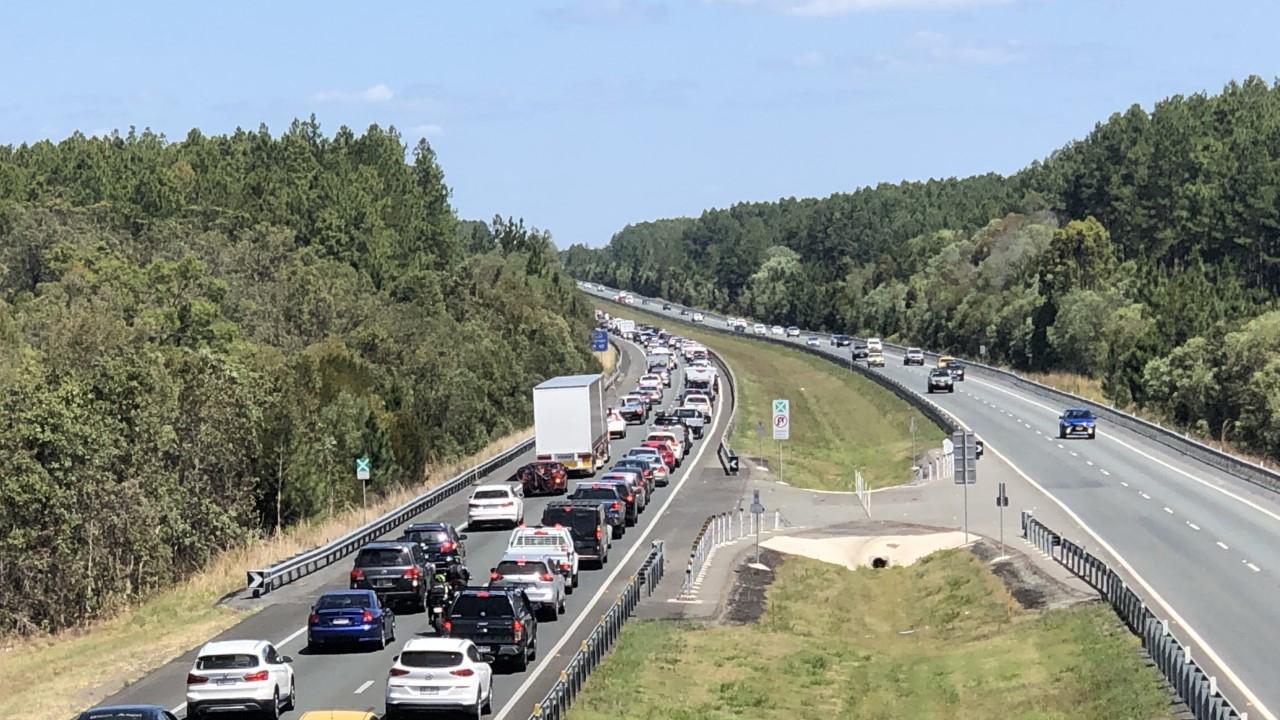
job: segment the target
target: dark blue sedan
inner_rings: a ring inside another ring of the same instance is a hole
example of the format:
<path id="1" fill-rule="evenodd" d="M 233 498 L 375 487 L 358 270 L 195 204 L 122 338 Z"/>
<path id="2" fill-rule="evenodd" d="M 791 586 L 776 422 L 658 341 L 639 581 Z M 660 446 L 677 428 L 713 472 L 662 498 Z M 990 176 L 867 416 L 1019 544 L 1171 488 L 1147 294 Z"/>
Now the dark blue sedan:
<path id="1" fill-rule="evenodd" d="M 395 638 L 395 617 L 391 609 L 381 606 L 375 592 L 368 590 L 346 590 L 323 593 L 317 600 L 311 611 L 308 624 L 308 650 L 316 650 L 328 645 L 340 643 L 374 643 L 380 649 Z"/>
<path id="2" fill-rule="evenodd" d="M 119 705 L 98 707 L 82 712 L 77 716 L 77 720 L 176 720 L 176 716 L 163 708 L 152 705 Z"/>

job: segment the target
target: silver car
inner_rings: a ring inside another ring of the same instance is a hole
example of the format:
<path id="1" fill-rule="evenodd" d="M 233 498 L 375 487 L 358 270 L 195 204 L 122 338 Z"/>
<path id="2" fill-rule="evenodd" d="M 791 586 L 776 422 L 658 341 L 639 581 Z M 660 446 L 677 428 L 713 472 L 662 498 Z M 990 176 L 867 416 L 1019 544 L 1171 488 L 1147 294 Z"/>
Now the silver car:
<path id="1" fill-rule="evenodd" d="M 489 585 L 493 587 L 518 586 L 522 588 L 535 610 L 543 620 L 554 619 L 565 612 L 565 601 L 567 593 L 564 575 L 556 568 L 552 568 L 549 559 L 544 555 L 509 550 L 491 571 Z"/>

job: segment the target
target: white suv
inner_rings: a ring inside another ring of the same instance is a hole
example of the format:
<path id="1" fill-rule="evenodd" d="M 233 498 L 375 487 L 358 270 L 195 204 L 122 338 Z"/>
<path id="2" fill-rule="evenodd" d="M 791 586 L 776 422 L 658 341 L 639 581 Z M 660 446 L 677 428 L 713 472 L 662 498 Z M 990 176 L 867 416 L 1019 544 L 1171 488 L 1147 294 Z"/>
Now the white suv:
<path id="1" fill-rule="evenodd" d="M 235 712 L 259 713 L 274 718 L 283 710 L 293 709 L 296 703 L 295 680 L 291 657 L 279 654 L 275 647 L 266 641 L 254 640 L 209 642 L 201 648 L 186 681 L 186 712 L 188 718 L 202 718 L 212 713 Z"/>
<path id="2" fill-rule="evenodd" d="M 568 594 L 579 584 L 579 558 L 574 546 L 574 542 L 569 528 L 560 527 L 534 526 L 514 529 L 509 539 L 508 549 L 525 553 L 546 555 L 565 578 Z"/>
<path id="3" fill-rule="evenodd" d="M 503 523 L 515 527 L 522 523 L 524 519 L 523 495 L 520 486 L 506 483 L 481 485 L 473 490 L 468 506 L 468 525 L 474 527 L 489 523 Z"/>
<path id="4" fill-rule="evenodd" d="M 408 641 L 390 669 L 387 682 L 384 720 L 398 720 L 408 713 L 418 711 L 463 710 L 468 716 L 476 717 L 489 712 L 492 699 L 492 656 L 483 655 L 469 639 L 434 637 L 417 637 Z"/>
<path id="5" fill-rule="evenodd" d="M 553 620 L 566 611 L 567 588 L 565 579 L 557 567 L 553 569 L 553 561 L 546 555 L 535 552 L 526 552 L 520 548 L 510 548 L 490 573 L 489 587 L 515 586 L 522 589 L 542 621 Z"/>

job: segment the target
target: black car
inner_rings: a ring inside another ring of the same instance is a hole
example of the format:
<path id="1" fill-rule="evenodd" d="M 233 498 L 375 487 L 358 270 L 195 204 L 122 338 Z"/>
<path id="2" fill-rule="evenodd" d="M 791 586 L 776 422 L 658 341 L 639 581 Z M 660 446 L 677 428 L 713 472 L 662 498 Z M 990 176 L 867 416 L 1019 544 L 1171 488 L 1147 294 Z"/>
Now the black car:
<path id="1" fill-rule="evenodd" d="M 575 552 L 583 559 L 595 560 L 601 567 L 607 563 L 609 544 L 609 524 L 603 507 L 598 501 L 583 501 L 551 502 L 544 508 L 541 525 L 567 527 L 573 539 Z"/>
<path id="2" fill-rule="evenodd" d="M 428 594 L 434 581 L 434 567 L 416 541 L 380 541 L 370 543 L 361 548 L 355 559 L 354 566 L 350 573 L 350 589 L 374 590 L 382 604 L 400 602 L 420 610 L 426 610 Z"/>
<path id="3" fill-rule="evenodd" d="M 950 373 L 954 381 L 965 381 L 965 366 L 959 362 L 953 360 L 947 364 L 946 368 Z"/>
<path id="4" fill-rule="evenodd" d="M 869 353 L 869 349 L 866 343 L 862 341 L 853 342 L 852 349 L 852 355 L 854 359 L 864 359 L 868 357 Z"/>
<path id="5" fill-rule="evenodd" d="M 447 618 L 443 625 L 444 634 L 450 637 L 469 639 L 476 645 L 479 652 L 512 663 L 515 669 L 522 671 L 527 668 L 529 661 L 536 659 L 537 623 L 533 606 L 522 589 L 514 586 L 468 587 L 459 592 L 447 612 Z"/>
<path id="6" fill-rule="evenodd" d="M 683 316 L 688 315 L 689 313 L 688 309 L 682 307 L 679 314 Z"/>
<path id="7" fill-rule="evenodd" d="M 569 500 L 584 500 L 595 501 L 603 507 L 607 521 L 612 528 L 613 538 L 621 538 L 625 533 L 625 528 L 633 524 L 637 516 L 636 503 L 627 501 L 625 489 L 618 485 L 594 483 L 579 483 L 574 492 L 567 496 Z"/>
<path id="8" fill-rule="evenodd" d="M 465 563 L 466 555 L 465 541 L 468 535 L 459 532 L 452 524 L 443 522 L 423 522 L 421 523 L 412 523 L 405 528 L 400 539 L 417 543 L 424 553 L 428 561 L 437 565 L 450 565 L 456 563 Z"/>
<path id="9" fill-rule="evenodd" d="M 167 710 L 158 706 L 150 705 L 117 705 L 93 708 L 82 712 L 77 716 L 75 720 L 176 720 L 176 716 Z"/>
<path id="10" fill-rule="evenodd" d="M 842 347 L 849 346 L 853 341 L 851 337 L 843 334 L 834 334 L 831 339 L 831 345 L 838 347 Z"/>

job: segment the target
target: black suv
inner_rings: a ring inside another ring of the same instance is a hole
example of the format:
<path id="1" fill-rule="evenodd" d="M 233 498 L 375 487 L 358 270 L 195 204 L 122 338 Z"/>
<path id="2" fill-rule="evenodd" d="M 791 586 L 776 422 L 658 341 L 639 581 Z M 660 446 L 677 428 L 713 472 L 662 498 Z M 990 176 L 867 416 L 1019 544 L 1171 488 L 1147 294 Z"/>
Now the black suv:
<path id="1" fill-rule="evenodd" d="M 416 609 L 425 610 L 427 606 L 427 597 L 434 580 L 434 567 L 418 543 L 411 541 L 380 541 L 367 544 L 357 553 L 353 568 L 350 572 L 350 589 L 373 590 L 381 603 L 402 602 Z"/>
<path id="2" fill-rule="evenodd" d="M 423 522 L 409 524 L 402 533 L 400 540 L 416 542 L 422 550 L 428 561 L 438 565 L 451 565 L 457 563 L 465 563 L 466 555 L 465 541 L 468 535 L 459 532 L 452 524 L 443 522 Z"/>
<path id="3" fill-rule="evenodd" d="M 480 653 L 512 662 L 516 670 L 525 670 L 531 660 L 536 659 L 537 623 L 533 607 L 522 588 L 507 586 L 487 588 L 467 587 L 459 593 L 450 607 L 442 629 L 448 637 L 468 639 L 475 643 Z"/>
<path id="4" fill-rule="evenodd" d="M 601 568 L 607 563 L 609 546 L 609 525 L 603 505 L 595 501 L 571 501 L 567 502 L 552 502 L 544 508 L 541 524 L 547 526 L 557 526 L 569 528 L 575 551 L 581 559 L 595 560 Z"/>
<path id="5" fill-rule="evenodd" d="M 621 486 L 613 484 L 579 483 L 574 492 L 566 497 L 570 500 L 594 501 L 602 507 L 607 521 L 612 528 L 612 538 L 621 538 L 625 533 L 625 529 L 635 517 L 635 505 L 626 500 L 626 490 Z"/>

